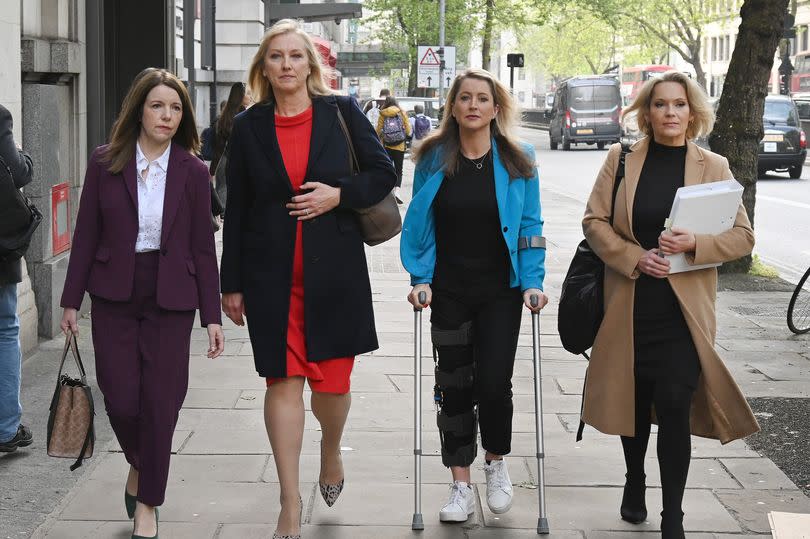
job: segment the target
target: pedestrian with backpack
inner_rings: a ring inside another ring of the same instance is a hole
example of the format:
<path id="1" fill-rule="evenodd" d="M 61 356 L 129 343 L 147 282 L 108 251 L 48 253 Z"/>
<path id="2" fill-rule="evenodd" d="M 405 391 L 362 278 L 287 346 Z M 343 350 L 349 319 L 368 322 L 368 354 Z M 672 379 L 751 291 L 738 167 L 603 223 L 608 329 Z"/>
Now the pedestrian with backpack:
<path id="1" fill-rule="evenodd" d="M 424 107 L 421 105 L 414 105 L 414 111 L 415 115 L 412 122 L 413 126 L 413 134 L 412 149 L 416 149 L 420 145 L 422 140 L 427 137 L 432 127 L 430 118 L 424 114 Z"/>
<path id="2" fill-rule="evenodd" d="M 19 336 L 19 321 L 16 313 L 17 307 L 17 283 L 22 282 L 21 261 L 19 255 L 0 250 L 0 452 L 13 452 L 19 447 L 29 446 L 32 442 L 32 433 L 28 428 L 20 423 L 22 410 L 19 398 L 21 377 L 21 350 Z M 13 125 L 12 116 L 6 108 L 0 105 L 0 186 L 9 188 L 0 190 L 4 199 L 0 201 L 0 208 L 4 208 L 3 219 L 8 219 L 9 206 L 14 202 L 14 193 L 7 198 L 6 193 L 12 192 L 28 184 L 32 178 L 32 159 L 15 144 L 12 131 Z M 2 228 L 6 229 L 7 221 Z"/>
<path id="3" fill-rule="evenodd" d="M 394 191 L 395 198 L 398 204 L 403 203 L 400 193 L 406 139 L 411 136 L 411 126 L 407 116 L 393 96 L 387 96 L 382 105 L 376 127 L 376 131 L 395 167 L 397 179 Z"/>

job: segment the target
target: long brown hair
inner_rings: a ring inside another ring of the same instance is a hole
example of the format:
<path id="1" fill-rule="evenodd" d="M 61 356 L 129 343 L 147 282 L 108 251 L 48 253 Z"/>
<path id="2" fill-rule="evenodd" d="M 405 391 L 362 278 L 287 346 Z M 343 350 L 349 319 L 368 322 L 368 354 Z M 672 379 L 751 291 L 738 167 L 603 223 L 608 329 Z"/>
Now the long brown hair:
<path id="1" fill-rule="evenodd" d="M 231 132 L 234 117 L 238 114 L 245 110 L 244 102 L 244 98 L 246 94 L 246 89 L 245 84 L 241 82 L 232 84 L 226 104 L 217 121 L 216 128 L 217 135 L 221 137 L 226 141 L 229 137 Z"/>
<path id="2" fill-rule="evenodd" d="M 120 173 L 127 165 L 135 154 L 136 142 L 140 134 L 144 103 L 150 91 L 158 85 L 164 85 L 178 92 L 182 106 L 182 116 L 180 124 L 172 140 L 175 143 L 193 153 L 199 153 L 200 142 L 192 103 L 184 84 L 174 75 L 164 69 L 146 68 L 135 77 L 123 101 L 122 107 L 112 129 L 109 143 L 102 157 L 109 171 L 114 174 Z"/>
<path id="3" fill-rule="evenodd" d="M 266 32 L 248 70 L 248 83 L 256 103 L 268 103 L 274 100 L 273 88 L 263 73 L 265 58 L 271 40 L 278 36 L 289 33 L 293 33 L 301 37 L 304 43 L 310 70 L 306 85 L 310 97 L 331 95 L 335 93 L 329 87 L 327 80 L 335 77 L 334 70 L 323 65 L 320 55 L 317 53 L 314 42 L 310 35 L 302 30 L 298 21 L 290 19 L 281 19 L 274 24 Z"/>
<path id="4" fill-rule="evenodd" d="M 460 163 L 460 143 L 459 126 L 451 112 L 463 81 L 469 78 L 481 80 L 488 83 L 494 100 L 494 105 L 498 106 L 498 112 L 490 124 L 491 135 L 495 140 L 500 158 L 512 179 L 533 177 L 535 170 L 535 164 L 529 158 L 512 132 L 518 122 L 519 111 L 510 91 L 489 72 L 481 69 L 471 68 L 456 77 L 450 87 L 444 107 L 444 112 L 441 124 L 435 132 L 427 137 L 415 151 L 413 159 L 417 162 L 429 154 L 435 148 L 440 147 L 444 155 L 444 171 L 450 175 L 457 171 Z"/>

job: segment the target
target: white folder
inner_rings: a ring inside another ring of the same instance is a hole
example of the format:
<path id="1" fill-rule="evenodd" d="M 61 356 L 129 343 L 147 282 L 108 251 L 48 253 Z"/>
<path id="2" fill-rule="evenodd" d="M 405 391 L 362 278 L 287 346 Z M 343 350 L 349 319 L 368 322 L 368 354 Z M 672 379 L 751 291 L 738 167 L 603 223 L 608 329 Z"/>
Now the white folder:
<path id="1" fill-rule="evenodd" d="M 677 190 L 669 217 L 665 225 L 668 228 L 681 228 L 696 234 L 710 234 L 715 235 L 729 230 L 733 227 L 742 197 L 743 187 L 735 180 L 727 180 L 682 187 Z M 683 253 L 665 256 L 670 262 L 670 274 L 719 266 L 721 263 L 714 263 L 698 265 L 690 265 Z"/>

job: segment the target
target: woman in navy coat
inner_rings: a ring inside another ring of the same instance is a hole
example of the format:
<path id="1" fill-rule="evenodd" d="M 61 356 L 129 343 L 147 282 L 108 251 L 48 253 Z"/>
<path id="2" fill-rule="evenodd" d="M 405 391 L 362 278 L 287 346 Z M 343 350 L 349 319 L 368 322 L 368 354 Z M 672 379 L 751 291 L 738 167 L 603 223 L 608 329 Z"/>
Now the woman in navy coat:
<path id="1" fill-rule="evenodd" d="M 448 498 L 438 513 L 442 522 L 464 522 L 476 509 L 470 481 L 470 467 L 477 454 L 477 430 L 480 425 L 482 444 L 485 450 L 486 496 L 489 508 L 496 515 L 510 510 L 513 490 L 503 457 L 511 451 L 512 401 L 511 381 L 523 306 L 537 312 L 548 303 L 543 288 L 545 247 L 542 230 L 539 183 L 533 149 L 516 141 L 511 134 L 518 110 L 509 90 L 486 71 L 474 68 L 457 77 L 449 89 L 445 115 L 440 129 L 417 148 L 413 198 L 405 218 L 401 246 L 402 263 L 411 275 L 412 290 L 407 299 L 416 306 L 423 291 L 431 308 L 432 342 L 438 354 L 436 369 L 436 395 L 443 464 L 451 469 L 453 481 Z M 530 300 L 536 294 L 539 304 L 533 308 Z"/>
<path id="2" fill-rule="evenodd" d="M 208 357 L 217 357 L 223 350 L 216 255 L 211 220 L 209 176 L 204 164 L 192 154 L 200 148 L 191 101 L 183 83 L 164 69 L 147 68 L 134 80 L 113 128 L 109 144 L 96 149 L 89 160 L 73 237 L 71 254 L 61 304 L 64 309 L 61 329 L 78 333 L 77 314 L 86 291 L 92 298 L 92 332 L 98 380 L 110 422 L 130 467 L 123 498 L 129 518 L 135 517 L 133 539 L 159 536 L 156 507 L 164 503 L 173 433 L 188 386 L 190 336 L 197 309 L 209 336 Z"/>
<path id="3" fill-rule="evenodd" d="M 379 203 L 392 189 L 396 179 L 393 167 L 375 132 L 352 98 L 332 96 L 312 40 L 294 21 L 281 20 L 266 33 L 251 65 L 248 78 L 256 104 L 236 118 L 229 143 L 227 219 L 224 228 L 221 278 L 224 313 L 240 326 L 246 315 L 257 373 L 266 379 L 265 420 L 281 487 L 281 510 L 274 538 L 300 538 L 301 498 L 299 488 L 299 464 L 304 428 L 303 392 L 305 379 L 312 389 L 311 407 L 322 431 L 319 483 L 322 496 L 331 507 L 344 485 L 339 445 L 351 402 L 349 380 L 354 356 L 378 348 L 367 264 L 355 211 Z M 358 157 L 360 173 L 352 174 L 347 141 L 338 121 L 342 115 Z"/>

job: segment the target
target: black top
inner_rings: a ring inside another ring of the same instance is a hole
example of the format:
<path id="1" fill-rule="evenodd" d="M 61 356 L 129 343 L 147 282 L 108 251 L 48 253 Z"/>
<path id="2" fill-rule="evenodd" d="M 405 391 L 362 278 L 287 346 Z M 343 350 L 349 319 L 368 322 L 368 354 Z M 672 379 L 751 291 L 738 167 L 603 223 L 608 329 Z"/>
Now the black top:
<path id="1" fill-rule="evenodd" d="M 676 191 L 684 185 L 686 146 L 674 147 L 660 145 L 651 139 L 647 156 L 644 163 L 636 191 L 633 208 L 633 234 L 644 249 L 657 248 L 659 235 L 663 231 L 665 220 L 669 215 Z M 659 279 L 643 274 L 636 281 L 634 319 L 643 319 L 645 327 L 652 324 L 662 330 L 664 325 L 669 326 L 668 322 L 676 312 L 680 317 L 680 307 L 669 283 L 668 279 Z"/>
<path id="2" fill-rule="evenodd" d="M 436 264 L 433 283 L 435 287 L 464 291 L 473 288 L 508 287 L 510 262 L 507 247 L 502 234 L 495 190 L 492 156 L 491 151 L 482 159 L 471 160 L 461 155 L 458 172 L 445 177 L 434 200 L 433 207 L 435 222 L 436 252 Z"/>

